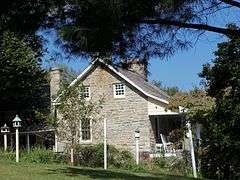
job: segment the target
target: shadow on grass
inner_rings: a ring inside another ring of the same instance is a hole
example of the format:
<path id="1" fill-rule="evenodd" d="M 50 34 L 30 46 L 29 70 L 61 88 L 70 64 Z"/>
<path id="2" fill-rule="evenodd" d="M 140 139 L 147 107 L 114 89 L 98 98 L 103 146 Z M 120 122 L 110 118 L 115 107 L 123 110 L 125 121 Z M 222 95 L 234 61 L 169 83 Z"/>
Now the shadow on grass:
<path id="1" fill-rule="evenodd" d="M 193 178 L 177 176 L 167 175 L 158 175 L 158 176 L 150 174 L 142 173 L 136 174 L 138 173 L 132 173 L 128 171 L 107 170 L 99 169 L 84 168 L 74 167 L 65 167 L 67 168 L 49 169 L 49 170 L 51 174 L 63 174 L 69 176 L 86 176 L 93 179 L 129 179 L 133 180 L 137 179 L 141 179 L 145 180 L 149 179 L 158 180 L 158 179 L 163 180 L 173 180 L 178 179 L 182 180 L 185 179 L 189 180 Z"/>

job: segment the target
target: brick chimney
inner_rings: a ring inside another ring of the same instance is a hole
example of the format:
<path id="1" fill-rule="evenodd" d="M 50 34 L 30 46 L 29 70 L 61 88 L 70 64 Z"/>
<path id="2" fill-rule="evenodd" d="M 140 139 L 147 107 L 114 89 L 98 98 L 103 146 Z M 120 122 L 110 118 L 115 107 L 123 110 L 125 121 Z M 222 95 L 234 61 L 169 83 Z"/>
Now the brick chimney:
<path id="1" fill-rule="evenodd" d="M 60 89 L 60 85 L 61 79 L 62 69 L 55 67 L 57 68 L 54 68 L 50 69 L 49 75 L 50 79 L 50 94 L 51 100 L 53 100 L 57 97 L 58 93 L 58 92 Z"/>
<path id="2" fill-rule="evenodd" d="M 144 62 L 137 59 L 133 59 L 135 60 L 131 60 L 127 62 L 128 67 L 128 71 L 129 70 L 136 73 L 141 76 L 145 79 L 147 80 L 148 69 L 147 68 L 147 62 Z"/>

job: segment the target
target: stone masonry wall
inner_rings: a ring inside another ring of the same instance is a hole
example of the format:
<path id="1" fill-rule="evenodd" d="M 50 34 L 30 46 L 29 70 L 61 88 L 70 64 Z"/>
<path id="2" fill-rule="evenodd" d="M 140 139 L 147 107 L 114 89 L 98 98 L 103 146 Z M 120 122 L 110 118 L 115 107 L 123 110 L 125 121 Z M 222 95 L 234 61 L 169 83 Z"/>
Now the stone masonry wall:
<path id="1" fill-rule="evenodd" d="M 103 143 L 103 118 L 107 118 L 107 135 L 108 143 L 117 147 L 129 150 L 134 153 L 135 151 L 135 141 L 134 134 L 135 130 L 140 130 L 140 151 L 150 151 L 150 135 L 151 123 L 149 119 L 148 112 L 148 106 L 147 97 L 146 97 L 129 84 L 121 79 L 111 72 L 107 68 L 98 66 L 83 80 L 83 84 L 90 86 L 91 96 L 92 101 L 97 101 L 102 95 L 104 98 L 103 110 L 101 110 L 102 118 L 93 123 L 92 131 L 93 133 L 92 143 Z M 118 83 L 120 82 L 124 83 L 126 88 L 125 94 L 125 98 L 117 99 L 119 98 L 114 98 L 113 85 L 114 83 Z"/>

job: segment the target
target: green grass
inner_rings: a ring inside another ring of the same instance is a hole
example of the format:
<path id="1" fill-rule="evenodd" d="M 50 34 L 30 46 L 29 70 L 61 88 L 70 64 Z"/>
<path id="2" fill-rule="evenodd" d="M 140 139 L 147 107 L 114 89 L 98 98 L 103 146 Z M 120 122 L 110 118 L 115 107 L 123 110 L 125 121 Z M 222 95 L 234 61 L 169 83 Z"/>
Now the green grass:
<path id="1" fill-rule="evenodd" d="M 191 179 L 191 178 L 176 176 L 167 175 L 163 175 L 156 173 L 134 173 L 129 171 L 117 170 L 108 170 L 106 171 L 102 169 L 98 168 L 92 169 L 94 168 L 87 168 L 75 167 L 60 165 L 54 165 L 32 164 L 16 163 L 6 162 L 0 161 L 0 179 L 7 180 L 62 180 L 97 179 L 137 179 L 142 179 L 144 180 L 151 179 L 155 180 L 160 179 L 164 180 L 185 179 Z"/>

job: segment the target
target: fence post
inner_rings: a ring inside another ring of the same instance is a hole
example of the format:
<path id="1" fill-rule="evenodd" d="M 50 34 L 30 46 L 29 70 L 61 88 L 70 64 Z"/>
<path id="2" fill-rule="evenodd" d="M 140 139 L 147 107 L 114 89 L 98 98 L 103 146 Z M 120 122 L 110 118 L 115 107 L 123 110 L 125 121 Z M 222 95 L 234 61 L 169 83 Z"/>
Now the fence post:
<path id="1" fill-rule="evenodd" d="M 138 166 L 139 162 L 139 145 L 140 131 L 136 130 L 135 132 L 135 136 L 136 150 L 136 163 Z"/>
<path id="2" fill-rule="evenodd" d="M 16 162 L 19 162 L 19 131 L 17 127 L 16 130 Z"/>
<path id="3" fill-rule="evenodd" d="M 29 133 L 26 134 L 27 146 L 27 150 L 29 154 L 30 151 L 30 140 Z"/>
<path id="4" fill-rule="evenodd" d="M 57 136 L 56 132 L 57 134 L 56 130 L 54 135 L 55 137 L 55 146 L 54 151 L 57 152 L 58 152 L 58 141 Z"/>
<path id="5" fill-rule="evenodd" d="M 104 118 L 104 168 L 106 171 L 107 167 L 107 127 L 106 118 Z"/>
<path id="6" fill-rule="evenodd" d="M 8 150 L 7 149 L 7 134 L 5 132 L 4 137 L 4 151 Z"/>
<path id="7" fill-rule="evenodd" d="M 73 167 L 74 163 L 74 151 L 72 147 L 70 150 L 71 164 Z"/>

